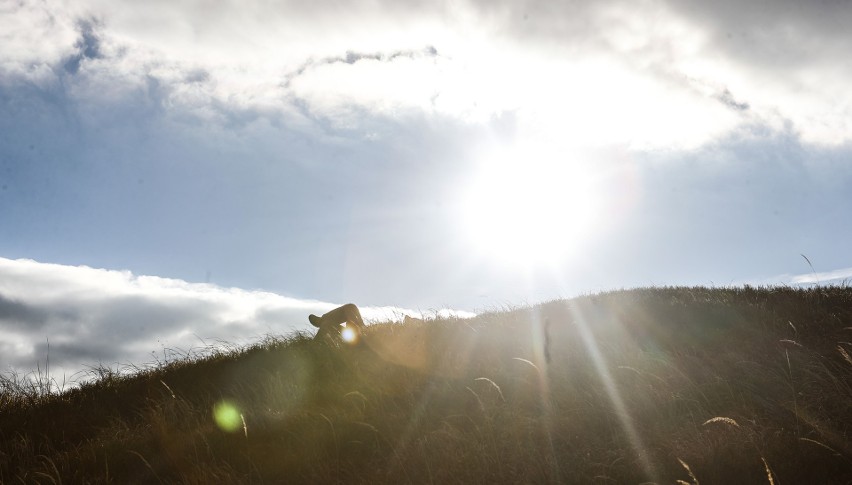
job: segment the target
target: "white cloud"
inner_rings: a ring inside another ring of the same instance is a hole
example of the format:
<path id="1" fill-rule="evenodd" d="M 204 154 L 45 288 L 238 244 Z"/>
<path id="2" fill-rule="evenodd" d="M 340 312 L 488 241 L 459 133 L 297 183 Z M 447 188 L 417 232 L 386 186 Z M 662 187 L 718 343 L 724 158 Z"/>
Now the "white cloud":
<path id="1" fill-rule="evenodd" d="M 852 268 L 844 268 L 822 272 L 814 272 L 791 276 L 789 277 L 789 281 L 794 284 L 800 284 L 823 283 L 835 282 L 839 280 L 843 280 L 852 279 Z"/>
<path id="2" fill-rule="evenodd" d="M 0 70 L 3 76 L 45 85 L 58 75 L 84 103 L 116 93 L 145 91 L 155 82 L 164 108 L 214 120 L 221 109 L 252 109 L 299 118 L 301 106 L 307 106 L 309 114 L 348 127 L 358 123 L 361 114 L 395 117 L 414 111 L 478 122 L 505 111 L 517 112 L 521 135 L 543 140 L 572 138 L 578 143 L 613 143 L 642 148 L 694 147 L 740 128 L 758 125 L 797 132 L 806 142 L 835 145 L 852 141 L 852 96 L 846 88 L 852 73 L 845 58 L 852 41 L 847 25 L 852 13 L 844 4 L 815 6 L 802 2 L 763 2 L 745 7 L 738 2 L 704 2 L 700 6 L 680 1 L 554 3 L 541 1 L 518 4 L 510 2 L 349 2 L 344 9 L 335 2 L 221 3 L 214 8 L 194 2 L 121 2 L 92 0 L 70 3 L 50 1 L 3 5 L 0 16 Z M 62 67 L 80 51 L 81 32 L 87 24 L 98 41 L 101 56 L 81 59 L 73 83 Z M 380 54 L 346 62 L 322 62 L 345 56 L 347 52 Z M 392 56 L 397 52 L 427 53 L 433 47 L 438 55 Z"/>
<path id="3" fill-rule="evenodd" d="M 65 56 L 70 55 L 74 48 L 74 44 L 78 36 L 78 30 L 76 24 L 78 16 L 76 12 L 71 12 L 64 8 L 60 8 L 55 12 L 50 5 L 36 1 L 27 1 L 19 2 L 5 1 L 0 4 L 0 68 L 7 74 L 36 76 L 41 67 L 57 63 Z"/>
<path id="4" fill-rule="evenodd" d="M 152 361 L 152 352 L 156 354 L 167 348 L 186 350 L 199 347 L 203 341 L 241 344 L 253 341 L 265 334 L 280 335 L 302 330 L 313 331 L 306 318 L 309 313 L 322 314 L 338 305 L 330 303 L 292 298 L 261 291 L 250 291 L 152 276 L 136 276 L 129 272 L 0 258 L 0 368 L 29 372 L 39 365 L 43 368 L 49 356 L 53 374 L 70 376 L 89 365 L 144 364 Z M 362 314 L 367 321 L 396 320 L 405 315 L 422 316 L 422 312 L 393 307 L 362 307 Z M 469 313 L 440 310 L 439 315 L 473 316 Z"/>
<path id="5" fill-rule="evenodd" d="M 760 286 L 765 285 L 802 285 L 825 284 L 845 284 L 848 280 L 852 280 L 852 268 L 840 268 L 840 269 L 818 272 L 812 271 L 808 273 L 794 274 L 782 274 L 766 278 L 741 281 L 734 284 L 747 284 Z"/>

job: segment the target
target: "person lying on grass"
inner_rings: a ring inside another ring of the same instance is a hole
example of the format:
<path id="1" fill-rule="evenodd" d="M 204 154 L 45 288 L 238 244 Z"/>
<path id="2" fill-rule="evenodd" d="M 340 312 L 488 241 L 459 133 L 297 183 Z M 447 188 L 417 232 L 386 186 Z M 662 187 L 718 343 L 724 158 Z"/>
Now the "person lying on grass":
<path id="1" fill-rule="evenodd" d="M 358 307 L 354 304 L 348 303 L 326 313 L 321 316 L 311 314 L 308 318 L 311 324 L 319 329 L 314 340 L 320 340 L 327 337 L 336 342 L 341 340 L 348 343 L 356 343 L 360 336 L 365 326 Z"/>

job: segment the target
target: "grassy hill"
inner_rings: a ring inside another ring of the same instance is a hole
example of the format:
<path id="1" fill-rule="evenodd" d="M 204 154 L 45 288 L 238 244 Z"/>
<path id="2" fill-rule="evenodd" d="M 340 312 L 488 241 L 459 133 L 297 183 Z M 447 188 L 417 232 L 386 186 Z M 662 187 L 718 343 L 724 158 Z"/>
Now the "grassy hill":
<path id="1" fill-rule="evenodd" d="M 40 392 L 5 378 L 0 393 L 0 483 L 301 483 L 773 483 L 777 484 L 852 483 L 852 289 L 839 287 L 746 289 L 668 288 L 619 291 L 484 315 L 472 319 L 372 325 L 359 346 L 335 348 L 302 335 L 268 339 L 249 348 L 181 359 L 124 377 L 105 370 L 98 380 L 62 394 Z"/>

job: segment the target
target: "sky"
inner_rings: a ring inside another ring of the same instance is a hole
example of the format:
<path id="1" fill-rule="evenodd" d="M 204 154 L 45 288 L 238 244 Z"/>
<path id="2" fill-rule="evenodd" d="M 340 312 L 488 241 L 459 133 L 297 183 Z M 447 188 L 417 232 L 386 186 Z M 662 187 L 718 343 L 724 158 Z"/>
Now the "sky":
<path id="1" fill-rule="evenodd" d="M 53 364 L 70 370 L 94 363 L 143 362 L 166 346 L 186 348 L 208 340 L 242 341 L 259 335 L 307 329 L 305 315 L 351 301 L 373 316 L 453 309 L 460 315 L 613 289 L 659 285 L 824 284 L 852 279 L 852 90 L 852 6 L 849 2 L 773 1 L 445 1 L 260 2 L 0 0 L 0 368 L 32 369 L 49 354 Z"/>

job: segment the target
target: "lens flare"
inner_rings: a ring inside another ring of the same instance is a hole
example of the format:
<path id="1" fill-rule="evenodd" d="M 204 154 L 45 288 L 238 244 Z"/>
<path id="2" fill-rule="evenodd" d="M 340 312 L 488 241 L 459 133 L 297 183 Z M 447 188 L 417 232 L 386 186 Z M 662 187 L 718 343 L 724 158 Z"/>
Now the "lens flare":
<path id="1" fill-rule="evenodd" d="M 341 331 L 341 337 L 344 342 L 349 343 L 355 343 L 357 339 L 357 332 L 353 329 L 348 326 Z"/>
<path id="2" fill-rule="evenodd" d="M 235 432 L 241 427 L 243 419 L 239 410 L 235 405 L 228 401 L 220 401 L 214 405 L 213 412 L 214 419 L 218 427 L 224 431 L 229 432 Z"/>

